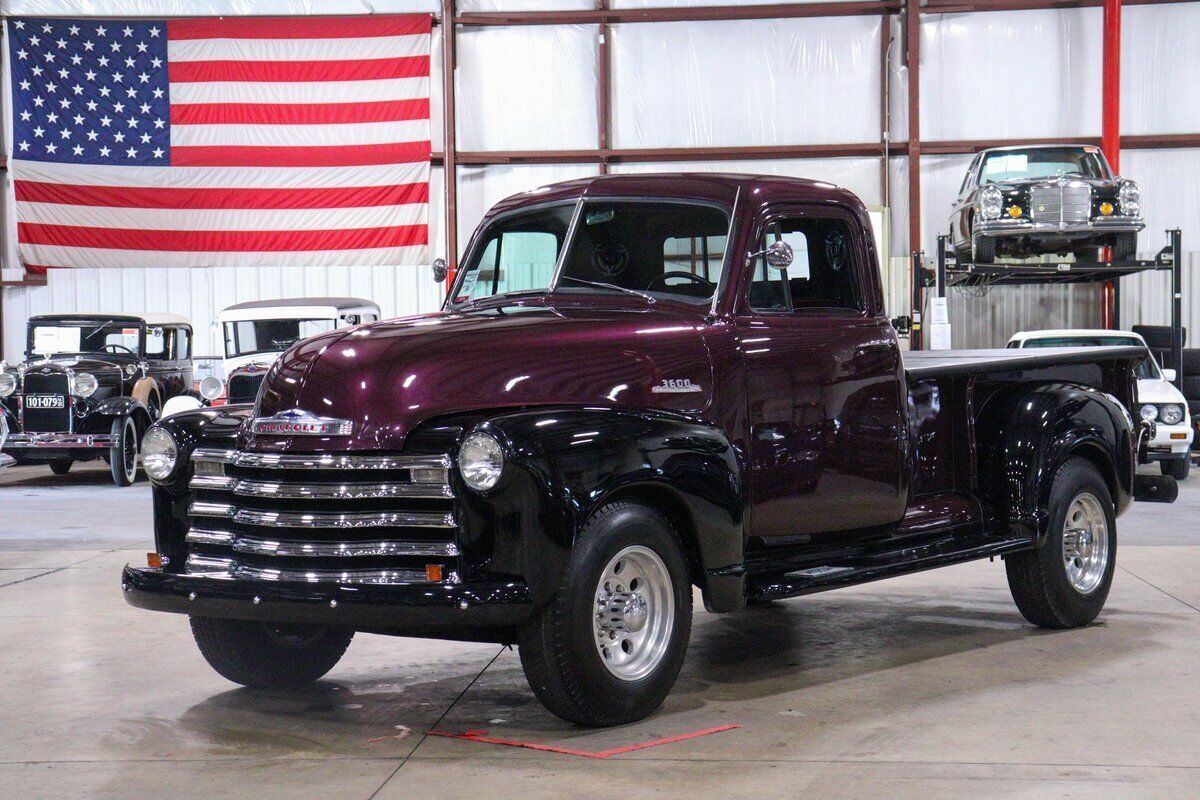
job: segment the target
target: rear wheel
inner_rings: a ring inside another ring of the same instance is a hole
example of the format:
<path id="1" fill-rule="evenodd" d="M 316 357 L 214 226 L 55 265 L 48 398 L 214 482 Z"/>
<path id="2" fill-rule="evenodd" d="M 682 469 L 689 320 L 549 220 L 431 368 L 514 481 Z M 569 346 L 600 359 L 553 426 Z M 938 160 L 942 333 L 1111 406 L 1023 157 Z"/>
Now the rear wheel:
<path id="1" fill-rule="evenodd" d="M 1137 233 L 1123 233 L 1113 235 L 1113 261 L 1127 261 L 1132 260 L 1136 257 L 1137 237 Z"/>
<path id="2" fill-rule="evenodd" d="M 972 251 L 973 262 L 977 264 L 987 264 L 994 263 L 996 259 L 996 242 L 994 238 L 976 235 L 972 239 Z"/>
<path id="3" fill-rule="evenodd" d="M 213 669 L 229 680 L 251 688 L 270 689 L 298 688 L 318 680 L 336 665 L 346 650 L 354 634 L 354 630 L 316 625 L 269 623 L 259 621 L 190 617 L 194 638 L 202 654 Z"/>
<path id="4" fill-rule="evenodd" d="M 584 527 L 573 550 L 567 577 L 556 595 L 519 634 L 521 663 L 533 692 L 548 710 L 565 720 L 587 726 L 607 726 L 635 722 L 656 711 L 672 688 L 683 662 L 690 633 L 692 609 L 691 585 L 677 535 L 670 522 L 653 508 L 619 501 L 599 509 Z"/>
<path id="5" fill-rule="evenodd" d="M 48 463 L 53 474 L 58 475 L 64 475 L 68 474 L 72 466 L 73 462 L 71 459 L 57 459 Z"/>
<path id="6" fill-rule="evenodd" d="M 1163 475 L 1172 477 L 1177 481 L 1185 480 L 1189 476 L 1191 460 L 1190 452 L 1183 457 L 1159 461 L 1161 471 Z"/>
<path id="7" fill-rule="evenodd" d="M 114 483 L 118 486 L 123 487 L 131 485 L 136 477 L 138 448 L 139 444 L 137 426 L 132 416 L 125 416 L 112 421 L 111 434 L 116 442 L 109 450 L 109 466 Z"/>
<path id="8" fill-rule="evenodd" d="M 1083 459 L 1075 458 L 1067 461 L 1055 474 L 1049 500 L 1049 528 L 1045 543 L 1039 548 L 1006 556 L 1005 561 L 1010 590 L 1022 615 L 1030 622 L 1044 628 L 1071 628 L 1086 625 L 1096 618 L 1105 604 L 1114 571 L 1117 540 L 1114 508 L 1107 486 L 1094 465 Z"/>

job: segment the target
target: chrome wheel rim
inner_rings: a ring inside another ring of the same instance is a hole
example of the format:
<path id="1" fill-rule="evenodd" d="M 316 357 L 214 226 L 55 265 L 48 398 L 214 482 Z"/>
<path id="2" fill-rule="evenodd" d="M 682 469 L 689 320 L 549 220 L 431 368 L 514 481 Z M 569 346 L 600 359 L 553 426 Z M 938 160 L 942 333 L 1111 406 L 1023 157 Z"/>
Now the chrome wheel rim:
<path id="1" fill-rule="evenodd" d="M 135 423 L 130 418 L 125 425 L 125 430 L 122 439 L 122 465 L 126 476 L 131 482 L 136 478 L 137 447 L 137 436 Z"/>
<path id="2" fill-rule="evenodd" d="M 643 546 L 635 545 L 625 548 L 613 557 L 603 571 L 595 591 L 593 622 L 594 641 L 601 660 L 610 673 L 622 680 L 635 681 L 646 677 L 661 663 L 668 649 L 674 625 L 674 594 L 672 580 L 664 562 L 655 552 Z"/>
<path id="3" fill-rule="evenodd" d="M 1065 569 L 1069 582 L 1076 591 L 1084 595 L 1094 592 L 1102 581 L 1107 569 L 1109 557 L 1109 529 L 1103 506 L 1097 496 L 1085 491 L 1076 497 L 1067 510 L 1062 537 L 1062 552 Z"/>

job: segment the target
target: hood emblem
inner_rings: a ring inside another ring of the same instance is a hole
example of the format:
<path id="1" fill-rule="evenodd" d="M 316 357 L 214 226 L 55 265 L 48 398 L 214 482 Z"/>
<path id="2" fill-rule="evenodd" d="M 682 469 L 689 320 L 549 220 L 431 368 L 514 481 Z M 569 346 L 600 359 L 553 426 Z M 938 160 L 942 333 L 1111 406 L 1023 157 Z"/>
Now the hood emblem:
<path id="1" fill-rule="evenodd" d="M 702 387 L 692 383 L 690 379 L 664 379 L 660 384 L 651 388 L 651 393 L 658 394 L 693 393 L 702 392 Z"/>
<path id="2" fill-rule="evenodd" d="M 270 417 L 256 418 L 252 424 L 252 430 L 255 434 L 305 436 L 350 436 L 354 424 L 348 420 L 321 417 L 302 409 L 288 409 Z"/>

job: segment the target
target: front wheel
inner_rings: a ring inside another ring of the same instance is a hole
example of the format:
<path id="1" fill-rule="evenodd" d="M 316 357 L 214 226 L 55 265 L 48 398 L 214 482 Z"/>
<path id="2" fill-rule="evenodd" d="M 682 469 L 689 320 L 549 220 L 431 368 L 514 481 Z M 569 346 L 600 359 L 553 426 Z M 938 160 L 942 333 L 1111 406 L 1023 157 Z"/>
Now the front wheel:
<path id="1" fill-rule="evenodd" d="M 990 264 L 995 262 L 996 258 L 996 241 L 994 238 L 978 235 L 974 235 L 972 239 L 972 251 L 973 263 L 978 264 Z"/>
<path id="2" fill-rule="evenodd" d="M 532 690 L 546 708 L 564 720 L 586 726 L 608 726 L 636 722 L 658 709 L 671 689 L 682 666 L 690 633 L 692 610 L 691 584 L 676 530 L 664 516 L 652 508 L 628 502 L 614 502 L 599 509 L 586 524 L 575 545 L 566 577 L 556 596 L 522 629 L 519 639 L 521 663 Z"/>
<path id="3" fill-rule="evenodd" d="M 1132 260 L 1136 257 L 1137 237 L 1137 233 L 1122 233 L 1113 236 L 1113 260 L 1120 262 Z"/>
<path id="4" fill-rule="evenodd" d="M 1183 457 L 1164 460 L 1160 461 L 1160 468 L 1163 475 L 1172 477 L 1177 481 L 1181 481 L 1186 479 L 1190 472 L 1191 457 L 1190 452 Z"/>
<path id="5" fill-rule="evenodd" d="M 349 629 L 303 624 L 281 624 L 243 620 L 191 617 L 190 621 L 194 638 L 203 656 L 213 669 L 232 682 L 259 689 L 294 689 L 318 680 L 338 663 L 353 637 L 354 631 Z"/>
<path id="6" fill-rule="evenodd" d="M 1011 592 L 1020 612 L 1030 622 L 1041 627 L 1059 629 L 1079 627 L 1090 623 L 1098 616 L 1106 601 L 1115 568 L 1117 539 L 1114 508 L 1108 488 L 1095 466 L 1084 459 L 1074 457 L 1061 466 L 1054 476 L 1049 501 L 1049 526 L 1046 540 L 1040 548 L 1006 556 L 1005 563 Z"/>
<path id="7" fill-rule="evenodd" d="M 131 486 L 136 478 L 138 449 L 139 444 L 136 424 L 132 416 L 125 416 L 114 420 L 110 430 L 115 442 L 109 449 L 108 460 L 113 481 L 119 487 Z"/>
<path id="8" fill-rule="evenodd" d="M 66 459 L 57 459 L 49 462 L 49 466 L 53 474 L 59 476 L 68 474 L 73 464 L 72 460 L 68 458 Z"/>

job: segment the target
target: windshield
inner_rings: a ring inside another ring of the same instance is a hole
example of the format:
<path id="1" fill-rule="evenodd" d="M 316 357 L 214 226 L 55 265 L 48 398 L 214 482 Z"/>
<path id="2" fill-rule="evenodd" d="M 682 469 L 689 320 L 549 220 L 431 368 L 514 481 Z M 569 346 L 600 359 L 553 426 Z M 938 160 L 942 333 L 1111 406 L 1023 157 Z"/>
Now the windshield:
<path id="1" fill-rule="evenodd" d="M 984 184 L 1020 179 L 1066 176 L 1075 176 L 1097 179 L 1105 179 L 1109 177 L 1107 169 L 1097 148 L 1064 147 L 1060 148 L 1031 148 L 1027 150 L 1009 150 L 992 153 L 984 156 L 979 183 Z"/>
<path id="2" fill-rule="evenodd" d="M 694 303 L 708 303 L 714 294 L 723 269 L 729 221 L 726 212 L 713 206 L 667 201 L 592 201 L 584 203 L 572 241 L 568 245 L 556 291 L 564 293 L 628 293 L 649 299 L 668 298 Z M 571 204 L 551 206 L 497 220 L 482 234 L 452 300 L 456 305 L 495 295 L 546 290 L 551 286 L 575 208 Z"/>
<path id="3" fill-rule="evenodd" d="M 1066 336 L 1058 337 L 1029 339 L 1024 341 L 1022 348 L 1081 347 L 1107 347 L 1111 346 L 1132 347 L 1144 347 L 1141 341 L 1127 337 L 1113 336 Z M 1160 375 L 1157 364 L 1147 348 L 1146 357 L 1137 365 L 1136 374 L 1137 379 L 1159 379 Z"/>
<path id="4" fill-rule="evenodd" d="M 335 323 L 333 319 L 271 319 L 267 320 L 247 320 L 224 323 L 225 358 L 252 354 L 281 352 L 302 339 L 334 329 Z"/>
<path id="5" fill-rule="evenodd" d="M 87 324 L 73 324 L 65 322 L 31 325 L 29 336 L 30 355 L 43 356 L 86 354 L 138 355 L 141 328 L 127 323 Z"/>

